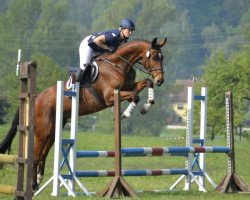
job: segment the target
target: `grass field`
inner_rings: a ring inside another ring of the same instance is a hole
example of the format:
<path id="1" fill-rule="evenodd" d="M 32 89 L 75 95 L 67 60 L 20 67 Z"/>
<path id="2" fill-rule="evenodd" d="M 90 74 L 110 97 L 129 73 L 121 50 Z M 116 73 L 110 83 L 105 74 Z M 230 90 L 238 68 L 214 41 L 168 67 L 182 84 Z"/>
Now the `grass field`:
<path id="1" fill-rule="evenodd" d="M 229 200 L 242 199 L 250 199 L 250 194 L 219 194 L 215 192 L 211 185 L 207 182 L 208 193 L 199 192 L 195 184 L 192 185 L 192 190 L 188 192 L 182 190 L 184 184 L 183 180 L 176 191 L 166 191 L 180 176 L 175 176 L 134 177 L 125 177 L 125 180 L 136 190 L 165 190 L 165 192 L 156 192 L 158 193 L 148 192 L 138 193 L 139 199 L 168 199 L 172 200 L 193 199 L 225 199 Z M 122 162 L 124 169 L 152 169 L 175 168 L 184 168 L 184 157 L 172 157 L 166 156 L 164 157 L 151 157 L 129 158 L 123 158 Z M 185 135 L 185 131 L 181 130 L 182 131 L 173 131 L 169 132 L 169 136 L 166 131 L 163 133 L 161 138 L 151 137 L 141 137 L 135 136 L 131 137 L 125 136 L 122 137 L 122 147 L 142 147 L 185 146 L 185 140 L 169 140 L 167 136 L 171 138 L 175 136 L 181 136 Z M 91 133 L 84 133 L 80 132 L 77 137 L 77 148 L 83 150 L 110 150 L 114 149 L 114 145 L 113 134 L 109 135 L 105 134 Z M 237 174 L 243 179 L 245 183 L 250 184 L 250 170 L 249 166 L 250 162 L 250 156 L 249 140 L 243 139 L 241 141 L 236 137 L 235 145 L 236 147 L 236 164 Z M 224 176 L 227 171 L 227 157 L 223 154 L 206 154 L 207 172 L 214 180 L 218 184 Z M 81 159 L 77 161 L 77 170 L 91 170 L 95 169 L 104 170 L 114 170 L 114 158 L 89 158 L 87 159 Z M 80 179 L 90 191 L 101 191 L 112 178 L 108 178 L 82 178 Z M 6 165 L 3 170 L 0 170 L 0 184 L 6 183 L 11 184 L 16 184 L 16 173 L 17 169 L 15 165 Z M 67 197 L 65 194 L 66 189 L 62 188 L 61 192 L 61 196 L 57 198 L 50 196 L 52 189 L 52 185 L 49 185 L 42 193 L 34 198 L 38 200 L 63 199 L 73 199 L 72 197 Z M 52 176 L 53 162 L 53 147 L 47 160 L 45 175 L 43 182 L 44 183 Z M 207 146 L 226 146 L 226 138 L 222 136 L 218 136 L 214 141 L 208 140 L 207 142 Z M 89 197 L 81 195 L 74 199 L 102 199 L 104 199 L 96 196 Z M 11 196 L 0 194 L 0 199 L 6 200 L 14 198 Z M 0 127 L 0 138 L 2 138 L 3 134 L 6 130 L 6 127 Z M 13 146 L 13 152 L 16 152 L 17 140 L 15 139 Z M 79 187 L 76 191 L 80 192 Z M 67 131 L 64 136 L 67 137 Z"/>

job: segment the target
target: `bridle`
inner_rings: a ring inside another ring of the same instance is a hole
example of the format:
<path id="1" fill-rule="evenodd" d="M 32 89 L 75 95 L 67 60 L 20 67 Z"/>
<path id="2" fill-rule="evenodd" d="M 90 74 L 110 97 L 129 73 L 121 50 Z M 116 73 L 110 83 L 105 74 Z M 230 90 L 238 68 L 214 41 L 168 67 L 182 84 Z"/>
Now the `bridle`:
<path id="1" fill-rule="evenodd" d="M 149 47 L 146 53 L 146 56 L 147 58 L 144 64 L 140 61 L 141 60 L 134 62 L 139 64 L 145 67 L 143 69 L 133 64 L 127 60 L 123 57 L 114 53 L 115 55 L 126 63 L 130 66 L 139 70 L 146 74 L 147 74 L 153 78 L 157 77 L 160 73 L 164 73 L 164 70 L 161 68 L 163 67 L 153 68 L 149 66 L 151 53 L 150 51 L 151 47 Z M 108 63 L 115 67 L 119 68 L 123 73 L 126 73 L 126 71 L 119 66 L 119 65 L 112 62 L 105 57 L 102 58 L 103 61 Z M 154 72 L 152 71 L 161 71 L 158 74 L 154 75 L 150 72 Z"/>
<path id="2" fill-rule="evenodd" d="M 149 65 L 151 54 L 150 49 L 152 48 L 150 47 L 149 47 L 146 53 L 146 57 L 147 57 L 145 64 L 139 63 L 141 64 L 145 67 L 143 68 L 147 68 L 146 69 L 149 73 L 153 71 L 161 71 L 163 73 L 165 72 L 163 71 L 162 67 L 154 68 L 150 67 Z M 161 58 L 163 61 L 163 56 L 161 53 L 162 58 Z"/>

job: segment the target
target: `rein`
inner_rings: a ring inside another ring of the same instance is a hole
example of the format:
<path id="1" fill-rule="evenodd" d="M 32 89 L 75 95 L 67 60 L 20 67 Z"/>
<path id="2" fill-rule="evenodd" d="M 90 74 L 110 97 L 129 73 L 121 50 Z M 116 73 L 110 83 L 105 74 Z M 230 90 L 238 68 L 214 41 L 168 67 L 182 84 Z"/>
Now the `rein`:
<path id="1" fill-rule="evenodd" d="M 146 65 L 149 61 L 149 56 L 147 56 L 147 60 L 145 64 L 145 65 L 140 61 L 135 62 L 141 65 L 145 67 L 143 68 L 146 68 L 146 70 L 144 69 L 140 69 L 142 68 L 138 67 L 127 60 L 123 57 L 114 53 L 115 55 L 126 63 L 130 66 L 137 69 L 142 72 L 148 75 L 153 77 L 154 78 L 158 76 L 158 74 L 155 76 L 154 76 L 150 73 L 153 71 L 162 71 L 164 73 L 163 69 L 161 68 L 157 68 L 151 69 L 148 67 L 147 69 Z M 108 58 L 103 57 L 103 58 L 98 60 L 106 62 L 108 63 L 114 67 L 116 67 L 120 69 L 125 75 L 127 72 L 121 68 L 118 64 L 114 63 L 107 59 Z M 149 47 L 148 51 L 148 53 L 150 49 Z"/>
<path id="2" fill-rule="evenodd" d="M 141 68 L 136 66 L 137 65 L 134 65 L 130 62 L 121 56 L 116 54 L 115 55 L 128 64 L 132 67 L 137 69 L 142 72 L 148 75 L 153 77 L 154 78 L 158 76 L 158 74 L 155 76 L 152 75 L 151 72 L 156 71 L 162 71 L 164 74 L 164 70 L 162 68 L 158 68 L 150 69 L 152 68 L 146 68 L 146 66 L 146 65 L 149 61 L 149 57 L 150 53 L 149 54 L 148 56 L 147 54 L 147 60 L 145 64 L 145 65 L 140 61 L 135 62 L 139 64 L 143 66 L 145 66 L 143 67 L 147 69 L 146 70 L 142 69 Z M 149 48 L 147 52 L 150 52 L 150 50 L 150 48 Z M 115 64 L 118 68 L 120 66 L 118 66 Z M 108 62 L 112 63 L 111 61 Z"/>
<path id="3" fill-rule="evenodd" d="M 146 74 L 150 75 L 150 72 L 152 71 L 148 70 L 147 71 L 145 70 L 140 68 L 135 65 L 134 65 L 130 62 L 121 56 L 116 54 L 116 56 L 128 64 L 132 67 L 138 69 L 140 71 L 141 71 Z M 143 66 L 145 66 L 139 61 L 135 62 L 139 64 Z"/>

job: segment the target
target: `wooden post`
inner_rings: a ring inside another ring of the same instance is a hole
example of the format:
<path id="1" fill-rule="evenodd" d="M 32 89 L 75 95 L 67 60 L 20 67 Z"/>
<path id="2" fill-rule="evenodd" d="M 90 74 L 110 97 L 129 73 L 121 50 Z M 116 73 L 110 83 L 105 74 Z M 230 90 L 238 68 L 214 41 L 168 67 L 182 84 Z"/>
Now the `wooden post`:
<path id="1" fill-rule="evenodd" d="M 21 101 L 19 111 L 19 123 L 18 127 L 19 135 L 19 149 L 17 161 L 18 166 L 17 183 L 15 194 L 18 200 L 24 199 L 28 200 L 32 199 L 33 190 L 32 192 L 33 168 L 34 134 L 35 124 L 34 120 L 35 114 L 35 109 L 36 87 L 36 62 L 27 62 L 20 65 L 20 69 L 21 91 L 19 97 Z M 25 169 L 27 174 L 25 178 L 25 176 Z"/>
<path id="2" fill-rule="evenodd" d="M 223 193 L 227 193 L 231 192 L 234 193 L 242 191 L 243 192 L 248 192 L 250 191 L 247 185 L 238 177 L 236 173 L 235 163 L 235 159 L 234 138 L 234 129 L 233 108 L 233 96 L 231 92 L 230 91 L 225 93 L 226 103 L 226 121 L 227 133 L 228 147 L 230 147 L 230 152 L 228 155 L 228 172 L 223 179 L 221 183 L 217 186 L 216 190 L 219 192 Z"/>
<path id="3" fill-rule="evenodd" d="M 122 167 L 121 160 L 121 122 L 120 101 L 120 94 L 119 90 L 115 90 L 114 93 L 114 106 L 115 126 L 115 176 L 111 182 L 105 187 L 106 188 L 97 194 L 100 196 L 111 198 L 114 198 L 112 197 L 118 198 L 122 196 L 132 197 L 136 197 L 137 195 L 136 193 L 128 183 L 123 179 L 121 171 L 121 165 Z"/>

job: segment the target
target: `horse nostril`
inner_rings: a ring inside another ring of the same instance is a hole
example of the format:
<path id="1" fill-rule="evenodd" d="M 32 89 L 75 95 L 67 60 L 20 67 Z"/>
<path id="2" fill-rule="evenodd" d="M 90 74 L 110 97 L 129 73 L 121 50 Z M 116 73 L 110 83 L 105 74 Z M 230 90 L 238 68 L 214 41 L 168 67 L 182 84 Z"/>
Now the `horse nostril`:
<path id="1" fill-rule="evenodd" d="M 157 80 L 157 84 L 156 82 L 157 86 L 161 86 L 161 84 L 165 81 L 163 80 Z"/>

